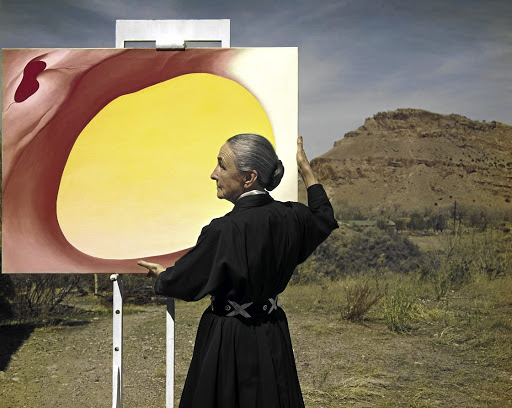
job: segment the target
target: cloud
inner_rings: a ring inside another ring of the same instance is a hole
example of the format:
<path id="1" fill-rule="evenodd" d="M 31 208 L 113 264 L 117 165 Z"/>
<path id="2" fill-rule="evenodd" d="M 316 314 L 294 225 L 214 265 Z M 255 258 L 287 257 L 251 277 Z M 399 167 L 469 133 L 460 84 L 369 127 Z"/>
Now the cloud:
<path id="1" fill-rule="evenodd" d="M 313 157 L 326 152 L 343 134 L 360 126 L 366 118 L 380 111 L 406 107 L 422 108 L 441 113 L 459 113 L 475 119 L 510 121 L 512 81 L 512 3 L 508 0 L 430 0 L 411 0 L 407 2 L 395 0 L 324 0 L 317 2 L 306 0 L 260 0 L 256 1 L 222 0 L 159 0 L 150 2 L 139 0 L 48 0 L 0 1 L 0 39 L 2 47 L 114 47 L 115 19 L 143 19 L 230 18 L 232 46 L 299 46 L 300 127 L 305 137 L 306 151 Z"/>
<path id="2" fill-rule="evenodd" d="M 306 98 L 317 98 L 331 93 L 335 90 L 339 89 L 344 77 L 351 73 L 353 68 L 349 58 L 342 58 L 337 54 L 326 55 L 315 49 L 314 45 L 303 43 L 299 49 L 299 80 L 301 97 Z"/>
<path id="3" fill-rule="evenodd" d="M 95 14 L 104 19 L 116 20 L 117 19 L 172 19 L 176 12 L 173 2 L 169 1 L 153 1 L 151 2 L 139 0 L 111 0 L 107 1 L 99 0 L 62 0 L 70 6 L 85 12 Z"/>

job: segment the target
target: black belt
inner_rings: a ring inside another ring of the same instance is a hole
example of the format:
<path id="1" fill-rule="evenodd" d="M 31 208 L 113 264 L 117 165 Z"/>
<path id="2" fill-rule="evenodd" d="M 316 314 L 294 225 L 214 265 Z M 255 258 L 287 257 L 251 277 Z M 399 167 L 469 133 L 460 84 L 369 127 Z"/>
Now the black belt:
<path id="1" fill-rule="evenodd" d="M 224 299 L 216 299 L 213 295 L 211 298 L 211 308 L 214 313 L 221 316 L 225 316 L 229 317 L 240 316 L 247 318 L 256 317 L 262 317 L 270 315 L 273 312 L 279 307 L 278 300 L 278 296 L 269 299 L 263 302 L 249 302 L 240 304 L 232 300 Z"/>

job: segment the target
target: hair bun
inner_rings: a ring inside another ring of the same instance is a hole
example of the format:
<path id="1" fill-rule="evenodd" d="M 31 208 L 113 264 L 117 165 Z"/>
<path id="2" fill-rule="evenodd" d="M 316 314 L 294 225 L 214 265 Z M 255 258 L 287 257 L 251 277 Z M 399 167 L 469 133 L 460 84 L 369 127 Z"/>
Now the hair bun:
<path id="1" fill-rule="evenodd" d="M 271 176 L 268 184 L 265 188 L 269 191 L 273 190 L 279 185 L 284 174 L 284 167 L 281 161 L 282 160 L 278 160 L 275 167 L 274 171 Z"/>

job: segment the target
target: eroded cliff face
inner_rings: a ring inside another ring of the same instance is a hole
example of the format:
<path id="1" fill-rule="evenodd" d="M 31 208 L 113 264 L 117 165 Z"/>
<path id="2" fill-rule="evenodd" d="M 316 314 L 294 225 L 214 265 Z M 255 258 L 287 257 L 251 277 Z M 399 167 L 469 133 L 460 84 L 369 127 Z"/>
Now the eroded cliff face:
<path id="1" fill-rule="evenodd" d="M 512 126 L 496 122 L 484 122 L 474 121 L 459 115 L 443 115 L 415 109 L 400 109 L 395 111 L 379 113 L 366 120 L 363 126 L 346 134 L 344 138 L 336 142 L 331 150 L 313 161 L 313 167 L 335 203 L 345 203 L 366 208 L 401 208 L 408 210 L 450 205 L 455 201 L 472 206 L 506 208 L 512 209 Z"/>

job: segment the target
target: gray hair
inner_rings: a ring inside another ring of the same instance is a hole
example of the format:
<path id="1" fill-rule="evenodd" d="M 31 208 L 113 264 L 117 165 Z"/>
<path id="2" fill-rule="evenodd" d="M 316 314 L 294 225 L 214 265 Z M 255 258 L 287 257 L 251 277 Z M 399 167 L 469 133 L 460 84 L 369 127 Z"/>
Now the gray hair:
<path id="1" fill-rule="evenodd" d="M 239 134 L 232 137 L 227 140 L 235 156 L 234 161 L 237 168 L 240 172 L 256 170 L 257 171 L 259 184 L 268 191 L 275 189 L 279 185 L 284 173 L 284 168 L 282 163 L 278 158 L 272 145 L 265 137 L 255 134 Z"/>

